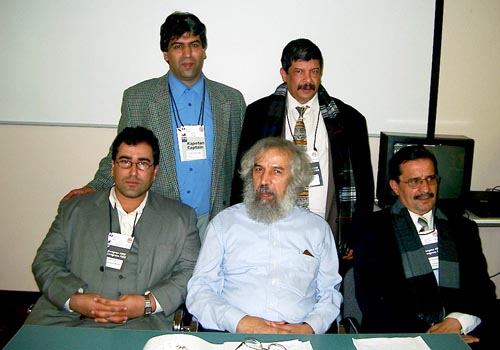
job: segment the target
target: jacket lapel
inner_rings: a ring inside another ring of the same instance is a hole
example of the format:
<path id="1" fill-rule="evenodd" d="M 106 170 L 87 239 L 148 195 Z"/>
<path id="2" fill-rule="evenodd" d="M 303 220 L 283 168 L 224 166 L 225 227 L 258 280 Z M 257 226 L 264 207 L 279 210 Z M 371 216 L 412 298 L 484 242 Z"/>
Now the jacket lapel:
<path id="1" fill-rule="evenodd" d="M 138 271 L 152 271 L 153 266 L 152 261 L 153 252 L 155 250 L 162 227 L 159 223 L 163 221 L 160 214 L 158 211 L 155 199 L 150 191 L 146 205 L 140 219 L 137 224 L 136 229 L 136 234 L 139 239 L 138 250 Z"/>
<path id="2" fill-rule="evenodd" d="M 171 112 L 170 107 L 170 98 L 168 84 L 168 73 L 159 79 L 153 93 L 153 97 L 148 104 L 151 112 L 150 127 L 155 134 L 159 141 L 161 158 L 161 164 L 165 164 L 170 165 L 160 167 L 157 179 L 153 184 L 153 189 L 158 189 L 156 192 L 166 195 L 166 196 L 179 199 L 180 195 L 178 188 L 177 177 L 176 173 L 174 148 L 173 146 L 175 141 L 176 133 L 172 126 Z"/>
<path id="3" fill-rule="evenodd" d="M 213 202 L 216 195 L 212 192 L 217 188 L 216 184 L 217 178 L 217 169 L 220 169 L 224 167 L 223 160 L 226 148 L 226 144 L 229 140 L 228 135 L 230 129 L 229 125 L 230 119 L 230 103 L 218 89 L 215 89 L 211 80 L 205 78 L 210 99 L 212 113 L 213 117 L 214 133 L 214 149 L 213 156 L 212 179 L 210 201 L 211 205 L 209 206 L 212 208 L 214 204 Z"/>
<path id="4" fill-rule="evenodd" d="M 104 189 L 96 199 L 92 208 L 88 213 L 85 222 L 81 224 L 85 226 L 90 238 L 88 239 L 93 241 L 95 247 L 98 252 L 98 256 L 105 256 L 107 248 L 107 239 L 110 228 L 109 227 L 109 191 Z M 111 214 L 116 215 L 112 210 Z"/>

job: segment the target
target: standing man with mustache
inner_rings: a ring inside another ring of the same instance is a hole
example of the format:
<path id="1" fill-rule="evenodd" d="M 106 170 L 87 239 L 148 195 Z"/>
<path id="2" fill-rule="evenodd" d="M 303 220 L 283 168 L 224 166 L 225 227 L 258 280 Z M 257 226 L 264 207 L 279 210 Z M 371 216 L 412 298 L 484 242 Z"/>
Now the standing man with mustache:
<path id="1" fill-rule="evenodd" d="M 485 349 L 494 348 L 487 345 L 492 338 L 498 316 L 494 309 L 496 298 L 494 285 L 488 276 L 486 260 L 482 252 L 477 224 L 461 216 L 445 216 L 436 206 L 439 182 L 437 162 L 433 154 L 422 146 L 411 146 L 400 149 L 389 162 L 390 187 L 399 198 L 392 207 L 375 213 L 364 220 L 355 247 L 356 255 L 354 266 L 357 299 L 363 315 L 361 329 L 365 333 L 461 333 L 466 341 Z"/>
<path id="2" fill-rule="evenodd" d="M 339 289 L 341 278 L 338 272 L 338 260 L 330 227 L 323 218 L 295 205 L 298 190 L 311 181 L 309 160 L 304 151 L 289 141 L 276 137 L 259 140 L 242 158 L 240 173 L 244 183 L 244 201 L 222 211 L 208 225 L 207 234 L 192 278 L 189 282 L 186 303 L 188 309 L 200 322 L 204 328 L 242 333 L 325 333 L 339 315 L 342 298 Z"/>
<path id="3" fill-rule="evenodd" d="M 344 260 L 352 259 L 351 241 L 353 229 L 353 220 L 373 211 L 374 186 L 366 122 L 365 118 L 356 110 L 338 99 L 331 97 L 321 83 L 323 71 L 323 59 L 320 49 L 308 39 L 296 39 L 287 44 L 282 52 L 280 73 L 283 81 L 272 95 L 263 98 L 251 104 L 247 108 L 240 141 L 237 160 L 259 139 L 269 136 L 277 136 L 304 144 L 303 140 L 298 140 L 294 132 L 296 123 L 299 118 L 297 107 L 305 107 L 303 118 L 306 133 L 305 148 L 310 157 L 314 171 L 314 179 L 301 199 L 306 198 L 306 207 L 326 219 L 330 225 L 336 239 L 340 254 Z M 232 204 L 241 202 L 242 182 L 235 171 L 231 195 Z"/>
<path id="4" fill-rule="evenodd" d="M 220 211 L 230 205 L 231 184 L 243 118 L 246 105 L 242 94 L 237 90 L 207 78 L 202 71 L 206 55 L 207 44 L 206 27 L 193 13 L 175 12 L 167 17 L 160 30 L 160 46 L 164 59 L 169 64 L 169 72 L 161 77 L 147 80 L 125 90 L 121 109 L 122 113 L 117 132 L 128 126 L 143 126 L 149 128 L 158 136 L 162 157 L 157 179 L 152 187 L 152 191 L 173 199 L 178 200 L 194 208 L 197 216 L 200 237 L 203 238 L 207 222 Z M 103 158 L 93 180 L 84 187 L 70 191 L 63 199 L 111 187 L 114 181 L 110 175 L 111 151 L 107 157 Z"/>

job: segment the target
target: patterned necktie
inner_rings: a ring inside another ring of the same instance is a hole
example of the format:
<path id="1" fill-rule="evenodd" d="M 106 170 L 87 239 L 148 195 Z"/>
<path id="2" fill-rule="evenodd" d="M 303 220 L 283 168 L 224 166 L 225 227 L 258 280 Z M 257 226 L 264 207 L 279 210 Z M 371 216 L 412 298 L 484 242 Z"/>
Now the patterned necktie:
<path id="1" fill-rule="evenodd" d="M 303 119 L 304 113 L 310 106 L 303 106 L 305 107 L 298 106 L 296 108 L 299 113 L 299 116 L 295 125 L 293 139 L 294 137 L 294 143 L 298 146 L 305 151 L 307 151 L 307 139 L 305 125 Z M 297 197 L 296 204 L 301 207 L 308 209 L 309 205 L 309 195 L 308 186 L 306 186 L 300 190 Z"/>
<path id="2" fill-rule="evenodd" d="M 299 114 L 299 116 L 295 125 L 294 132 L 294 140 L 295 144 L 299 145 L 299 147 L 306 151 L 307 151 L 307 141 L 305 125 L 303 119 L 304 114 L 307 109 L 310 107 L 306 106 L 303 106 L 305 107 L 298 106 L 296 108 Z"/>
<path id="3" fill-rule="evenodd" d="M 421 226 L 421 228 L 419 232 L 424 232 L 429 230 L 429 226 L 427 220 L 423 217 L 419 217 L 417 221 Z"/>

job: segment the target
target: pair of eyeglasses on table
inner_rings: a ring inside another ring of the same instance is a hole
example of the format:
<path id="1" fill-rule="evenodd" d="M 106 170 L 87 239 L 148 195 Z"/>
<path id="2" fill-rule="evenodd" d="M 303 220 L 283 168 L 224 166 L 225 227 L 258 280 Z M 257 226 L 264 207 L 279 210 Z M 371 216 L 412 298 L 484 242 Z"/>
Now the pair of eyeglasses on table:
<path id="1" fill-rule="evenodd" d="M 258 340 L 254 338 L 248 337 L 242 342 L 241 342 L 235 350 L 244 349 L 246 348 L 258 350 L 287 350 L 286 347 L 280 344 L 274 343 L 269 344 L 268 347 L 264 347 L 262 343 Z"/>

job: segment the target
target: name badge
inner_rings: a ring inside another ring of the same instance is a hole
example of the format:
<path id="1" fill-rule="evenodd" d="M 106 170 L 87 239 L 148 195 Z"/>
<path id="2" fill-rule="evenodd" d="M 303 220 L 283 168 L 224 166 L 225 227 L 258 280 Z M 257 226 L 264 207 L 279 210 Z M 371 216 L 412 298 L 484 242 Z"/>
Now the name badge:
<path id="1" fill-rule="evenodd" d="M 108 245 L 106 257 L 106 268 L 117 270 L 121 270 L 124 262 L 127 258 L 128 253 L 132 246 L 134 240 L 133 236 L 126 235 L 118 233 L 110 232 L 108 235 Z"/>
<path id="2" fill-rule="evenodd" d="M 420 234 L 421 240 L 427 256 L 433 270 L 437 269 L 439 266 L 439 256 L 438 239 L 437 230 L 433 230 L 428 233 L 424 234 Z"/>
<path id="3" fill-rule="evenodd" d="M 311 167 L 313 175 L 313 179 L 309 185 L 309 187 L 312 187 L 323 186 L 323 182 L 318 153 L 317 151 L 307 151 L 307 155 L 308 155 L 311 161 Z"/>
<path id="4" fill-rule="evenodd" d="M 188 125 L 177 129 L 177 137 L 181 161 L 183 162 L 185 161 L 202 160 L 206 159 L 206 143 L 204 129 L 204 125 Z"/>

